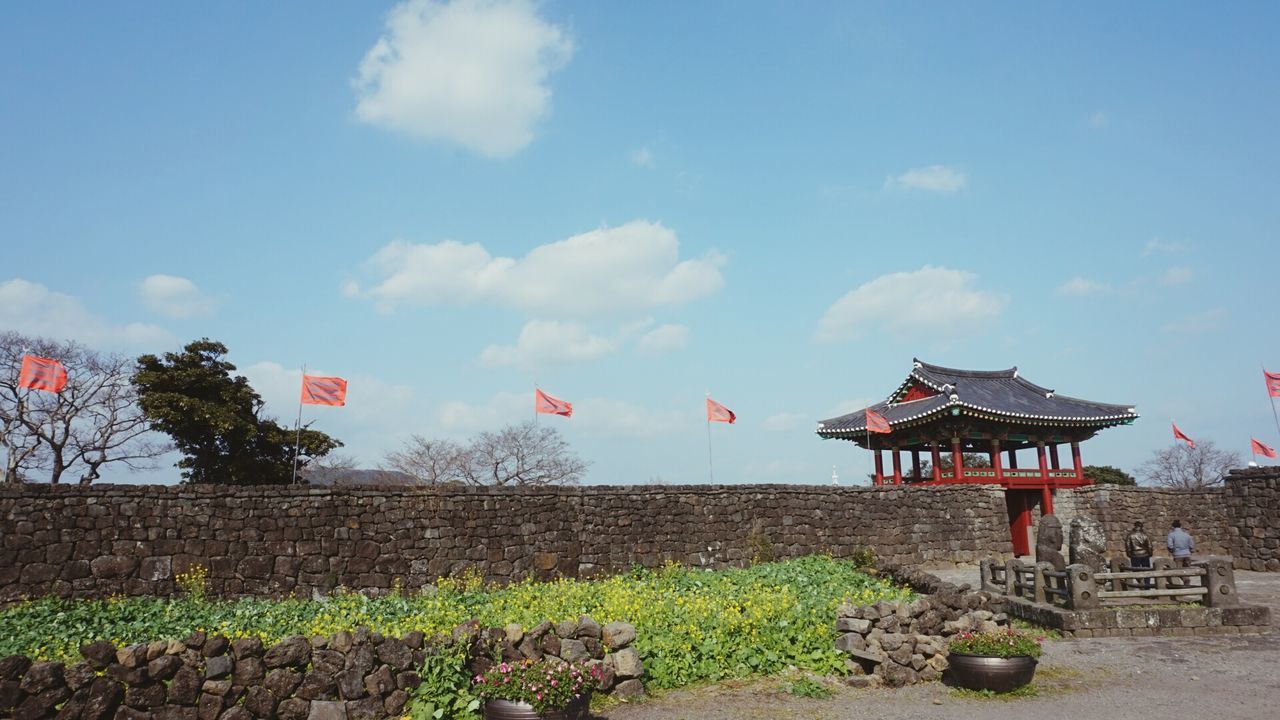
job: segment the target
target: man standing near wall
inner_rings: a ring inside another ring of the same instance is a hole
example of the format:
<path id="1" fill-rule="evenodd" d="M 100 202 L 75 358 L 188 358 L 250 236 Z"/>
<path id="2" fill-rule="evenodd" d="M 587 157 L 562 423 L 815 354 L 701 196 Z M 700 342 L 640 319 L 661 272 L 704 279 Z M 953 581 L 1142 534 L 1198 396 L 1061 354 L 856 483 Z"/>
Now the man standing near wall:
<path id="1" fill-rule="evenodd" d="M 1132 532 L 1126 537 L 1126 550 L 1131 570 L 1147 570 L 1151 569 L 1152 544 L 1150 538 L 1145 532 L 1141 520 L 1134 523 Z M 1141 584 L 1144 589 L 1150 587 L 1150 579 L 1145 579 Z"/>
<path id="2" fill-rule="evenodd" d="M 1173 557 L 1175 565 L 1179 567 L 1188 567 L 1191 556 L 1195 549 L 1194 539 L 1188 532 L 1182 529 L 1180 520 L 1175 519 L 1172 524 L 1172 529 L 1168 535 L 1166 541 L 1167 547 Z"/>

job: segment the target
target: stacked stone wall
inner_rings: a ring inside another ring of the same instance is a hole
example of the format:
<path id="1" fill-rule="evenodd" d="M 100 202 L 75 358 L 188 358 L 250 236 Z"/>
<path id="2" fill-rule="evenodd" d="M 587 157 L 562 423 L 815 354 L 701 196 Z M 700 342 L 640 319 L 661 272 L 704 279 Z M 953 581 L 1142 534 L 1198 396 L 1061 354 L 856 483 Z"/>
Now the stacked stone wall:
<path id="1" fill-rule="evenodd" d="M 349 488 L 186 486 L 24 486 L 0 487 L 0 602 L 51 594 L 69 597 L 173 595 L 176 575 L 197 564 L 208 569 L 209 593 L 218 597 L 328 594 L 340 587 L 376 593 L 390 589 L 396 581 L 411 590 L 473 567 L 490 580 L 591 576 L 620 572 L 636 564 L 653 567 L 668 561 L 703 567 L 743 566 L 755 559 L 785 559 L 819 552 L 847 558 L 866 548 L 890 562 L 975 562 L 991 554 L 1011 552 L 1003 492 L 991 487 L 899 488 L 845 488 L 781 485 L 528 488 Z"/>
<path id="2" fill-rule="evenodd" d="M 1158 555 L 1164 554 L 1164 539 L 1174 519 L 1181 519 L 1184 528 L 1192 533 L 1197 545 L 1196 555 L 1233 555 L 1232 534 L 1223 487 L 1196 491 L 1132 486 L 1096 485 L 1074 490 L 1059 490 L 1054 497 L 1054 512 L 1066 528 L 1073 517 L 1091 518 L 1101 523 L 1107 540 L 1107 550 L 1109 555 L 1124 555 L 1126 538 L 1136 521 L 1142 521 Z"/>
<path id="3" fill-rule="evenodd" d="M 1280 467 L 1271 466 L 1231 471 L 1225 481 L 1224 498 L 1229 525 L 1229 540 L 1236 567 L 1257 571 L 1280 571 Z"/>
<path id="4" fill-rule="evenodd" d="M 169 720 L 250 720 L 254 718 L 368 720 L 400 716 L 421 681 L 418 672 L 426 657 L 447 642 L 463 646 L 471 673 L 482 673 L 492 667 L 496 653 L 509 660 L 555 658 L 590 668 L 597 664 L 601 690 L 623 698 L 643 695 L 643 667 L 633 646 L 635 629 L 627 623 L 611 623 L 603 628 L 585 616 L 576 622 L 544 623 L 526 632 L 520 628 L 481 630 L 473 621 L 456 628 L 450 638 L 427 639 L 418 631 L 401 638 L 382 636 L 365 628 L 324 638 L 289 637 L 268 648 L 256 637 L 234 638 L 195 632 L 183 640 L 161 640 L 118 648 L 108 641 L 91 642 L 81 647 L 83 661 L 70 665 L 54 661 L 34 662 L 22 655 L 0 659 L 0 716 L 24 720 L 84 720 L 162 718 Z"/>

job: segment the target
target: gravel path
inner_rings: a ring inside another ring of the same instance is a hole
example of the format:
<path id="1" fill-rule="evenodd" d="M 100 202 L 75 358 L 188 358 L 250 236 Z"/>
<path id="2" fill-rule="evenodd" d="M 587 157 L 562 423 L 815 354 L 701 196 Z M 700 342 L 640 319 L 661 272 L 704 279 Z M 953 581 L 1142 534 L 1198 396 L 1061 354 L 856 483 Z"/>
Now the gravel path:
<path id="1" fill-rule="evenodd" d="M 1269 634 L 1208 637 L 1112 638 L 1048 641 L 1036 675 L 1037 697 L 1010 699 L 966 698 L 938 682 L 897 689 L 854 690 L 833 683 L 834 695 L 822 701 L 788 695 L 784 681 L 767 679 L 667 693 L 638 704 L 618 706 L 594 716 L 603 720 L 911 720 L 925 718 L 978 718 L 1003 720 L 1069 717 L 1114 720 L 1168 720 L 1174 718 L 1205 718 L 1213 720 L 1280 718 L 1280 633 L 1273 628 L 1280 622 L 1280 574 L 1237 571 L 1237 584 L 1244 602 L 1271 606 L 1273 629 Z M 932 572 L 955 582 L 977 583 L 977 568 L 959 568 Z"/>

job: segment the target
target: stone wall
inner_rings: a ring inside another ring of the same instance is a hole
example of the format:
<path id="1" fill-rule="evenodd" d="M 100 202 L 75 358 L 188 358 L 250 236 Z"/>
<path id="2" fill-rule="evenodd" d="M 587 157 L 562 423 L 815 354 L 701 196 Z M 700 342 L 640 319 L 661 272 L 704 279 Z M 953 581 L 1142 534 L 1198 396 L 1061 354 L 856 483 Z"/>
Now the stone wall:
<path id="1" fill-rule="evenodd" d="M 0 659 L 0 716 L 22 720 L 85 720 L 161 718 L 168 720 L 250 720 L 254 718 L 368 720 L 399 716 L 421 680 L 417 672 L 426 657 L 446 641 L 462 645 L 469 660 L 467 677 L 489 670 L 497 653 L 508 659 L 555 657 L 587 667 L 598 665 L 602 691 L 624 697 L 643 695 L 643 667 L 634 648 L 635 629 L 626 623 L 612 623 L 604 627 L 585 617 L 576 622 L 542 624 L 531 630 L 481 630 L 473 621 L 458 627 L 449 639 L 426 640 L 419 631 L 401 638 L 385 637 L 365 628 L 324 638 L 289 637 L 268 648 L 256 637 L 231 639 L 196 631 L 183 640 L 159 641 L 118 648 L 104 640 L 81 646 L 83 661 L 70 665 L 57 662 L 34 662 L 21 655 Z"/>
<path id="2" fill-rule="evenodd" d="M 1224 499 L 1229 520 L 1228 535 L 1236 567 L 1257 571 L 1280 571 L 1280 467 L 1269 466 L 1231 471 L 1225 481 Z"/>
<path id="3" fill-rule="evenodd" d="M 883 489 L 780 485 L 529 488 L 349 488 L 185 486 L 72 486 L 25 485 L 0 487 L 0 603 L 28 596 L 170 595 L 175 592 L 175 575 L 196 564 L 208 568 L 209 594 L 220 597 L 326 594 L 339 587 L 375 592 L 388 590 L 397 579 L 409 590 L 471 567 L 493 580 L 556 576 L 585 577 L 671 561 L 702 567 L 741 566 L 756 558 L 790 558 L 819 552 L 845 558 L 866 547 L 890 562 L 976 562 L 987 555 L 1011 552 L 1003 493 L 988 486 Z"/>
<path id="4" fill-rule="evenodd" d="M 1136 521 L 1142 521 L 1158 555 L 1164 554 L 1164 539 L 1174 519 L 1179 519 L 1196 540 L 1196 555 L 1234 555 L 1227 505 L 1222 488 L 1194 491 L 1147 487 L 1096 485 L 1075 490 L 1060 490 L 1054 496 L 1054 512 L 1066 528 L 1073 517 L 1081 516 L 1093 518 L 1102 524 L 1107 540 L 1108 554 L 1123 556 L 1125 539 Z"/>
<path id="5" fill-rule="evenodd" d="M 855 687 L 899 686 L 940 679 L 948 667 L 949 638 L 963 632 L 993 632 L 1008 625 L 1005 597 L 991 592 L 970 590 L 968 585 L 958 586 L 919 570 L 886 564 L 879 569 L 896 582 L 907 585 L 924 596 L 908 602 L 883 602 L 865 606 L 842 605 L 837 608 L 835 647 L 849 657 L 844 661 L 850 674 L 845 683 Z"/>

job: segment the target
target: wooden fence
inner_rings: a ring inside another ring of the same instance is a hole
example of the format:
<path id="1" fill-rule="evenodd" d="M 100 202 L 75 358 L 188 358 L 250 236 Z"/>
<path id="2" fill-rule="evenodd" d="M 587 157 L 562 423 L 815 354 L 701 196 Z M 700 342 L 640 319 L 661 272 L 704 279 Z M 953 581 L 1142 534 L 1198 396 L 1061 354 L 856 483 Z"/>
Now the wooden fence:
<path id="1" fill-rule="evenodd" d="M 1078 564 L 1068 566 L 1065 571 L 1056 571 L 1050 563 L 1027 563 L 1014 559 L 1003 563 L 990 559 L 981 563 L 981 585 L 983 590 L 1072 610 L 1127 605 L 1196 603 L 1212 607 L 1228 607 L 1238 605 L 1231 560 L 1211 557 L 1193 563 L 1188 568 L 1175 568 L 1168 558 L 1155 558 L 1151 569 L 1134 569 L 1113 558 L 1109 570 L 1096 572 L 1089 566 Z"/>

